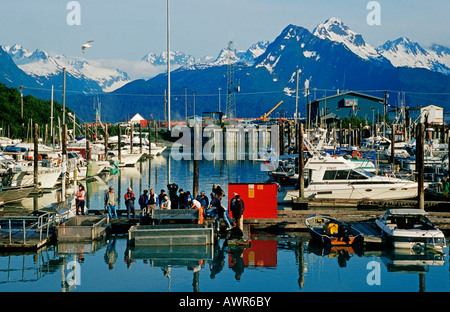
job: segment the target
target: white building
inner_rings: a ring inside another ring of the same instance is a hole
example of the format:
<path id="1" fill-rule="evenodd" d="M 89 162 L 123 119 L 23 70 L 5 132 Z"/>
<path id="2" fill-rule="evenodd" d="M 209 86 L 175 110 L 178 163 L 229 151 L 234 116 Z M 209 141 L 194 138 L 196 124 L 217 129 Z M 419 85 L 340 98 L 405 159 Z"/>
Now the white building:
<path id="1" fill-rule="evenodd" d="M 141 116 L 141 115 L 137 113 L 137 114 L 134 115 L 129 121 L 129 123 L 134 124 L 140 124 L 141 122 L 142 121 L 146 119 Z"/>
<path id="2" fill-rule="evenodd" d="M 444 121 L 444 109 L 440 107 L 433 105 L 427 105 L 429 106 L 419 107 L 409 108 L 408 111 L 410 119 L 411 117 L 412 122 L 419 122 L 423 123 L 425 120 L 425 116 L 428 115 L 428 122 L 429 124 L 438 125 L 442 125 Z"/>

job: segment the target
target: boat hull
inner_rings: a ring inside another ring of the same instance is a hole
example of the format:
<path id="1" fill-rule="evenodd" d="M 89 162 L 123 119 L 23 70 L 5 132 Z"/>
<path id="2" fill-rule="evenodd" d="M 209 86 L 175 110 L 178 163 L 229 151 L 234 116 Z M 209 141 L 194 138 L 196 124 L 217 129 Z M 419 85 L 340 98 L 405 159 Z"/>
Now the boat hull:
<path id="1" fill-rule="evenodd" d="M 361 234 L 357 231 L 345 223 L 335 219 L 329 217 L 323 216 L 317 215 L 319 216 L 312 216 L 306 219 L 305 223 L 310 233 L 312 239 L 326 246 L 347 246 L 358 245 L 363 242 L 363 238 Z M 325 228 L 330 223 L 338 224 L 339 231 L 334 234 L 327 234 Z M 341 231 L 345 227 L 347 231 Z"/>
<path id="2" fill-rule="evenodd" d="M 387 186 L 377 186 L 376 184 L 358 185 L 346 185 L 339 186 L 333 185 L 316 185 L 318 186 L 311 185 L 304 190 L 304 194 L 306 198 L 329 199 L 363 200 L 376 200 L 409 199 L 417 197 L 418 193 L 417 183 L 412 182 L 410 183 L 398 183 Z M 296 198 L 300 195 L 298 190 L 289 190 L 284 193 L 280 192 L 280 200 L 286 202 L 292 202 L 292 198 Z"/>

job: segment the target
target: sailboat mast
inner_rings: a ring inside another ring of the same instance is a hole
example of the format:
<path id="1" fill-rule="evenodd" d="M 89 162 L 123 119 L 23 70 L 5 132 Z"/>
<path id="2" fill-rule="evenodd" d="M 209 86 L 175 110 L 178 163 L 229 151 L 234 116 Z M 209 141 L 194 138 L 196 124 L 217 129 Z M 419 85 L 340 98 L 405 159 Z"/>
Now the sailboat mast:
<path id="1" fill-rule="evenodd" d="M 171 121 L 171 116 L 170 112 L 171 108 L 171 91 L 170 70 L 170 7 L 169 0 L 167 0 L 167 61 L 168 81 L 168 93 L 167 91 L 168 99 L 168 128 L 169 132 L 171 129 L 171 125 L 170 127 Z"/>

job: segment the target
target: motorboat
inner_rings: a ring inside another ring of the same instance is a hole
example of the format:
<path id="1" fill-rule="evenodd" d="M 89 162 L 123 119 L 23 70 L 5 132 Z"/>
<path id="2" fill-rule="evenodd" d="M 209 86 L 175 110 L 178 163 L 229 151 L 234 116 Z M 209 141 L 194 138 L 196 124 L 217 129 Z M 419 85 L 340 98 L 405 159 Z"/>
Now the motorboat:
<path id="1" fill-rule="evenodd" d="M 388 209 L 385 214 L 377 218 L 375 222 L 381 231 L 383 241 L 391 245 L 395 248 L 407 248 L 416 250 L 427 249 L 432 249 L 440 251 L 446 246 L 446 241 L 443 232 L 434 225 L 427 216 L 427 212 L 421 209 Z"/>
<path id="2" fill-rule="evenodd" d="M 7 162 L 3 162 L 3 160 L 0 164 L 1 165 L 0 172 L 0 205 L 2 205 L 11 202 L 19 201 L 25 198 L 34 190 L 35 186 L 34 179 L 34 175 L 29 172 L 16 170 L 16 166 L 12 166 Z"/>
<path id="3" fill-rule="evenodd" d="M 54 188 L 61 173 L 61 166 L 56 164 L 58 162 L 51 159 L 40 159 L 38 162 L 38 183 L 37 187 L 45 192 L 49 191 Z M 10 168 L 13 172 L 22 172 L 26 173 L 32 177 L 34 182 L 34 165 L 33 161 L 24 160 L 20 161 L 16 161 L 14 157 L 10 155 L 1 153 L 0 158 L 1 167 L 4 169 Z"/>
<path id="4" fill-rule="evenodd" d="M 397 178 L 390 176 L 379 176 L 356 167 L 354 163 L 340 156 L 320 155 L 315 155 L 308 160 L 305 166 L 306 172 L 304 194 L 305 198 L 334 199 L 359 200 L 367 199 L 371 200 L 402 199 L 415 198 L 418 194 L 418 183 L 410 180 Z M 279 192 L 280 201 L 288 202 L 299 195 L 298 189 Z"/>
<path id="5" fill-rule="evenodd" d="M 108 158 L 113 161 L 120 161 L 119 163 L 119 167 L 131 167 L 136 165 L 136 164 L 143 155 L 145 153 L 127 153 L 126 151 L 122 152 L 121 150 L 120 160 L 118 154 L 119 154 L 117 150 L 109 150 L 108 153 Z"/>
<path id="6" fill-rule="evenodd" d="M 314 215 L 309 217 L 304 221 L 309 231 L 312 239 L 325 245 L 342 246 L 348 246 L 361 244 L 363 241 L 363 237 L 361 233 L 355 229 L 349 224 L 327 216 L 319 215 Z"/>

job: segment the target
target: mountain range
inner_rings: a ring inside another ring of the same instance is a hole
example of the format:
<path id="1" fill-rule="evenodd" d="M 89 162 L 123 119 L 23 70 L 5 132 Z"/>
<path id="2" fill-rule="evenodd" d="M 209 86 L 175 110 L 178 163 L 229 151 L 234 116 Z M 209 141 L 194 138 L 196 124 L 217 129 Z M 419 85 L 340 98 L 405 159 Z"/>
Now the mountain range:
<path id="1" fill-rule="evenodd" d="M 330 18 L 311 32 L 305 28 L 289 24 L 273 42 L 266 41 L 256 43 L 246 50 L 222 49 L 216 58 L 210 57 L 195 58 L 178 51 L 171 51 L 172 72 L 171 77 L 172 102 L 171 113 L 172 119 L 184 119 L 186 103 L 191 116 L 195 105 L 196 114 L 206 111 L 226 110 L 228 61 L 233 62 L 234 83 L 239 85 L 241 91 L 236 93 L 237 117 L 257 117 L 267 112 L 282 99 L 285 103 L 278 111 L 285 110 L 291 116 L 295 108 L 296 75 L 299 71 L 299 86 L 302 91 L 300 112 L 304 112 L 305 96 L 324 96 L 342 90 L 387 90 L 406 92 L 407 106 L 430 104 L 444 106 L 450 102 L 445 94 L 450 92 L 450 49 L 436 44 L 426 48 L 406 38 L 389 41 L 376 48 L 365 42 L 361 34 L 356 33 L 337 18 Z M 31 52 L 17 44 L 13 46 L 3 46 L 0 50 L 0 81 L 10 86 L 24 85 L 32 92 L 48 97 L 48 92 L 44 95 L 42 91 L 53 85 L 60 90 L 62 86 L 62 69 L 66 68 L 68 90 L 77 91 L 68 95 L 68 104 L 85 120 L 90 121 L 93 117 L 92 103 L 100 102 L 103 121 L 117 122 L 138 112 L 143 116 L 163 119 L 165 107 L 164 91 L 167 87 L 167 53 L 150 53 L 135 62 L 121 62 L 109 60 L 91 60 L 54 54 L 39 50 Z M 312 90 L 307 94 L 306 88 Z"/>

